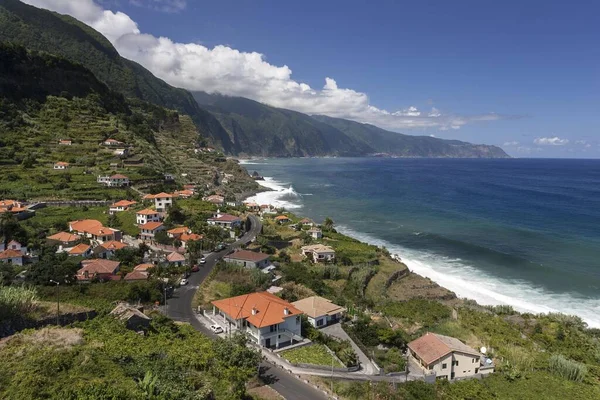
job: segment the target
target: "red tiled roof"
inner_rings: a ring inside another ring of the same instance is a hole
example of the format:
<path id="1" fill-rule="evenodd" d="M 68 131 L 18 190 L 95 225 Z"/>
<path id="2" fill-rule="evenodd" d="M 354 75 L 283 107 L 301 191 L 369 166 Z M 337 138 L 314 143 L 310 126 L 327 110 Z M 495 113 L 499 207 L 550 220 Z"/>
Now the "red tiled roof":
<path id="1" fill-rule="evenodd" d="M 160 214 L 157 211 L 149 209 L 146 209 L 136 212 L 136 214 L 143 215 L 153 215 Z"/>
<path id="2" fill-rule="evenodd" d="M 228 315 L 233 319 L 245 319 L 256 327 L 260 328 L 283 322 L 285 318 L 302 314 L 302 311 L 293 306 L 292 304 L 268 292 L 258 292 L 220 300 L 213 301 L 212 304 L 220 310 Z M 286 307 L 289 313 L 285 314 Z"/>
<path id="3" fill-rule="evenodd" d="M 162 192 L 154 195 L 153 194 L 153 198 L 171 198 L 175 196 L 172 194 Z"/>
<path id="4" fill-rule="evenodd" d="M 140 226 L 140 229 L 151 230 L 155 230 L 164 224 L 160 223 L 162 222 L 148 222 Z"/>
<path id="5" fill-rule="evenodd" d="M 114 274 L 121 262 L 103 259 L 93 259 L 91 260 L 85 260 L 81 262 L 82 267 L 77 274 L 83 276 L 86 271 L 91 275 L 96 274 Z"/>
<path id="6" fill-rule="evenodd" d="M 92 229 L 100 227 L 102 227 L 102 223 L 100 221 L 91 219 L 86 219 L 82 220 L 72 221 L 70 223 L 72 230 L 80 232 L 87 232 Z"/>
<path id="7" fill-rule="evenodd" d="M 107 250 L 118 250 L 126 247 L 128 246 L 124 243 L 116 241 L 112 240 L 114 241 L 109 241 L 99 245 Z"/>
<path id="8" fill-rule="evenodd" d="M 229 259 L 249 261 L 255 262 L 259 262 L 269 258 L 269 255 L 267 254 L 245 250 L 239 250 L 223 258 L 229 258 Z"/>
<path id="9" fill-rule="evenodd" d="M 110 177 L 110 179 L 128 179 L 128 177 L 124 175 L 120 174 L 115 174 Z"/>
<path id="10" fill-rule="evenodd" d="M 77 255 L 84 254 L 89 251 L 90 247 L 89 245 L 82 243 L 79 244 L 71 249 L 68 253 L 72 255 Z"/>
<path id="11" fill-rule="evenodd" d="M 155 267 L 155 265 L 150 263 L 142 263 L 144 264 L 140 264 L 134 267 L 134 271 L 147 271 L 147 270 Z"/>
<path id="12" fill-rule="evenodd" d="M 8 249 L 1 252 L 0 253 L 0 259 L 4 259 L 15 258 L 23 257 L 23 255 L 20 251 L 13 249 Z"/>
<path id="13" fill-rule="evenodd" d="M 111 205 L 111 207 L 128 207 L 137 203 L 135 201 L 123 200 L 122 200 Z"/>
<path id="14" fill-rule="evenodd" d="M 196 233 L 192 233 L 190 234 L 183 234 L 180 236 L 180 240 L 183 242 L 196 241 L 201 240 L 203 239 L 203 235 L 195 234 Z"/>
<path id="15" fill-rule="evenodd" d="M 128 281 L 139 280 L 147 280 L 148 278 L 148 273 L 144 271 L 137 270 L 133 270 L 135 271 L 130 272 L 125 275 L 124 280 Z"/>
<path id="16" fill-rule="evenodd" d="M 277 220 L 289 220 L 289 217 L 282 215 L 278 216 L 274 219 Z"/>
<path id="17" fill-rule="evenodd" d="M 459 340 L 451 337 L 428 332 L 419 338 L 411 342 L 407 345 L 410 350 L 415 352 L 420 359 L 426 364 L 430 364 L 445 356 L 453 351 L 455 351 L 478 356 L 478 352 L 463 343 Z"/>
<path id="18" fill-rule="evenodd" d="M 232 215 L 226 214 L 222 214 L 218 217 L 212 217 L 207 220 L 212 221 L 232 222 L 241 220 L 240 218 Z"/>
<path id="19" fill-rule="evenodd" d="M 166 256 L 167 261 L 172 262 L 182 262 L 186 260 L 184 256 L 182 254 L 175 252 L 173 252 Z"/>
<path id="20" fill-rule="evenodd" d="M 69 163 L 67 162 L 56 162 L 55 165 L 62 166 L 69 166 Z"/>
<path id="21" fill-rule="evenodd" d="M 182 227 L 178 227 L 168 230 L 167 232 L 174 235 L 180 234 L 178 235 L 184 234 L 189 232 L 191 230 L 187 227 L 183 226 Z"/>
<path id="22" fill-rule="evenodd" d="M 63 242 L 63 243 L 68 242 L 72 242 L 76 241 L 80 239 L 80 236 L 73 234 L 65 232 L 59 232 L 55 234 L 47 237 L 47 239 L 52 240 Z"/>

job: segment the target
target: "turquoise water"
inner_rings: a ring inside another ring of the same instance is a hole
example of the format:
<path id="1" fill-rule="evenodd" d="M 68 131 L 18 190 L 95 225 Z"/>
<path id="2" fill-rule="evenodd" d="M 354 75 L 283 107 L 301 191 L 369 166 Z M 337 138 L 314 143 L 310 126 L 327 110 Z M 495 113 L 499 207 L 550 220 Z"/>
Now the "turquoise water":
<path id="1" fill-rule="evenodd" d="M 484 304 L 510 304 L 523 311 L 538 312 L 558 311 L 580 315 L 592 326 L 600 326 L 600 160 L 489 160 L 333 158 L 329 159 L 280 159 L 252 161 L 245 163 L 250 172 L 256 170 L 268 179 L 263 183 L 277 191 L 257 195 L 260 203 L 276 203 L 319 221 L 331 216 L 340 230 L 368 242 L 385 246 L 402 258 L 414 271 L 429 277 L 463 297 L 473 298 Z"/>

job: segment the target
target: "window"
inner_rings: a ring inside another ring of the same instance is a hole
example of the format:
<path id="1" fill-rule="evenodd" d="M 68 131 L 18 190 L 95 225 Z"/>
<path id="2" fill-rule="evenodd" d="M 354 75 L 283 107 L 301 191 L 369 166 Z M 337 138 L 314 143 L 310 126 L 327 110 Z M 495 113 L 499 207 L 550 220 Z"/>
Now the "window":
<path id="1" fill-rule="evenodd" d="M 479 368 L 475 368 L 475 373 L 476 375 L 479 371 Z"/>
<path id="2" fill-rule="evenodd" d="M 431 365 L 427 368 L 430 370 L 433 370 L 433 367 L 435 366 Z"/>
<path id="3" fill-rule="evenodd" d="M 323 319 L 318 319 L 317 322 L 317 326 L 322 326 L 324 322 Z"/>
<path id="4" fill-rule="evenodd" d="M 447 364 L 445 363 L 442 364 L 442 369 L 446 369 L 447 368 Z"/>
<path id="5" fill-rule="evenodd" d="M 277 327 L 277 325 L 271 325 L 270 328 L 270 332 L 275 332 Z"/>
<path id="6" fill-rule="evenodd" d="M 456 360 L 452 362 L 453 367 L 454 366 L 458 366 L 459 364 L 460 363 Z"/>
<path id="7" fill-rule="evenodd" d="M 300 323 L 300 316 L 297 316 L 296 319 L 296 324 Z"/>

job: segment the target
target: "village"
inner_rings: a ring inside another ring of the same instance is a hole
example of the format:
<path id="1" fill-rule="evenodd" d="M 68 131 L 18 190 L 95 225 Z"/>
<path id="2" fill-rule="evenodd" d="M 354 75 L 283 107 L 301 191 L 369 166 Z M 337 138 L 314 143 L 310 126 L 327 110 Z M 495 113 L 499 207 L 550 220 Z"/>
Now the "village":
<path id="1" fill-rule="evenodd" d="M 254 280 L 252 274 L 260 276 L 256 285 L 248 285 L 244 293 L 228 297 L 208 295 L 204 302 L 196 306 L 196 317 L 212 335 L 227 337 L 241 332 L 270 362 L 293 373 L 353 379 L 393 381 L 480 378 L 494 371 L 493 361 L 485 353 L 485 349 L 477 350 L 452 337 L 428 333 L 408 343 L 398 340 L 378 345 L 377 358 L 356 337 L 345 332 L 344 327 L 357 321 L 357 308 L 335 303 L 308 290 L 289 296 L 290 280 L 283 267 L 286 261 L 324 269 L 353 264 L 348 257 L 336 258 L 336 251 L 325 237 L 334 227 L 320 225 L 307 218 L 300 218 L 268 204 L 226 202 L 224 197 L 218 194 L 199 197 L 195 185 L 186 185 L 180 190 L 141 195 L 139 200 L 125 199 L 109 204 L 104 211 L 107 224 L 91 216 L 69 221 L 65 230 L 50 229 L 44 240 L 57 252 L 79 262 L 73 285 L 99 285 L 113 281 L 133 283 L 158 279 L 163 297 L 147 307 L 161 309 L 168 314 L 167 301 L 188 284 L 191 275 L 205 269 L 234 272 L 242 279 Z M 37 263 L 38 255 L 14 239 L 0 247 L 0 262 L 19 268 L 15 282 L 26 279 L 28 266 Z M 36 212 L 44 211 L 44 203 L 28 204 L 14 200 L 2 200 L 0 206 L 2 213 L 18 220 L 35 219 Z M 173 216 L 181 213 L 186 202 L 202 206 L 204 210 L 212 210 L 199 230 L 175 223 Z M 149 322 L 142 304 L 118 303 L 112 315 L 127 315 L 127 325 L 138 330 Z M 117 174 L 110 176 L 99 176 L 97 182 L 109 188 L 124 187 L 130 184 L 126 175 Z M 272 244 L 264 235 L 265 231 L 282 233 L 302 238 Z M 125 215 L 137 229 L 138 235 L 128 234 L 118 227 Z M 261 228 L 259 235 L 244 236 L 252 223 L 252 217 Z M 129 252 L 138 252 L 138 264 L 123 263 Z M 200 286 L 201 296 L 212 282 L 210 275 Z M 380 354 L 388 352 L 399 355 L 392 362 Z M 210 254 L 219 254 L 217 259 L 206 261 Z"/>

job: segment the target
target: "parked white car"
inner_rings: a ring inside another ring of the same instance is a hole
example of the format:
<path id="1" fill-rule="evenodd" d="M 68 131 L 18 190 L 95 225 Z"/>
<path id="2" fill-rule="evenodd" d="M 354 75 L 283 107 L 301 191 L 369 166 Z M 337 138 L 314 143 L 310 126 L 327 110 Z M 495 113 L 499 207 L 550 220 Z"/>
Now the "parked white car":
<path id="1" fill-rule="evenodd" d="M 201 257 L 200 262 L 200 264 L 205 264 L 206 262 L 206 261 L 205 257 Z"/>
<path id="2" fill-rule="evenodd" d="M 223 328 L 222 328 L 218 325 L 214 324 L 210 326 L 211 331 L 216 334 L 222 333 L 223 332 Z"/>
<path id="3" fill-rule="evenodd" d="M 180 282 L 180 286 L 183 286 L 188 284 L 188 280 L 186 278 L 182 278 Z"/>

